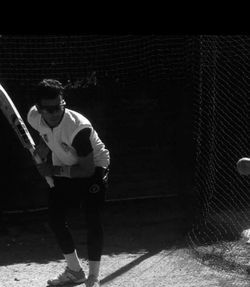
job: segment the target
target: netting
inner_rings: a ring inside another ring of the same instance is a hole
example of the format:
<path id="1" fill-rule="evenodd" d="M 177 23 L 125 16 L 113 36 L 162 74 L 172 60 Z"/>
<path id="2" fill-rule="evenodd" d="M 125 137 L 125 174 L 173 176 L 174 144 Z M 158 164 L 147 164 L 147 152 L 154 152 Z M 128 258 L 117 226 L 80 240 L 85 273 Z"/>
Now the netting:
<path id="1" fill-rule="evenodd" d="M 198 204 L 198 211 L 196 220 L 192 230 L 189 235 L 192 245 L 205 261 L 214 261 L 216 257 L 218 265 L 222 267 L 229 266 L 243 266 L 249 259 L 240 252 L 235 250 L 240 248 L 236 243 L 239 236 L 244 229 L 250 228 L 250 201 L 249 178 L 240 176 L 236 170 L 236 163 L 241 157 L 250 157 L 249 131 L 250 117 L 249 75 L 250 53 L 250 37 L 242 35 L 227 36 L 200 36 L 200 63 L 199 74 L 197 78 L 197 89 L 199 93 L 196 108 L 196 133 L 197 137 L 196 156 L 195 193 Z M 236 244 L 231 245 L 225 244 L 225 240 Z M 204 246 L 210 246 L 210 249 L 205 249 Z"/>
<path id="2" fill-rule="evenodd" d="M 201 36 L 197 42 L 195 37 L 180 35 L 1 35 L 0 40 L 0 81 L 26 86 L 29 91 L 42 78 L 52 77 L 60 80 L 64 83 L 85 83 L 88 79 L 98 90 L 85 91 L 83 100 L 81 91 L 76 95 L 78 108 L 82 103 L 86 112 L 93 116 L 93 122 L 107 132 L 101 135 L 112 151 L 113 174 L 116 198 L 135 196 L 139 197 L 174 192 L 180 188 L 181 177 L 180 169 L 186 167 L 182 172 L 190 176 L 190 167 L 185 165 L 189 147 L 184 141 L 184 132 L 190 133 L 190 126 L 186 127 L 188 113 L 183 104 L 193 105 L 189 97 L 196 97 L 195 109 L 196 167 L 194 191 L 197 210 L 197 216 L 189 233 L 190 243 L 199 256 L 207 261 L 216 259 L 220 266 L 231 267 L 243 266 L 248 259 L 246 250 L 235 243 L 242 230 L 250 227 L 250 202 L 249 179 L 238 175 L 235 165 L 239 158 L 250 156 L 249 133 L 250 95 L 249 97 L 250 37 L 245 35 Z M 5 148 L 10 158 L 16 150 L 6 139 Z M 25 162 L 25 158 L 18 161 L 12 157 L 13 165 L 17 162 Z M 148 130 L 157 131 L 148 138 Z M 27 182 L 31 180 L 30 174 L 26 172 Z M 20 193 L 19 200 L 25 197 Z M 156 83 L 152 87 L 148 83 Z"/>
<path id="3" fill-rule="evenodd" d="M 185 66 L 183 66 L 183 59 L 185 50 L 184 45 L 185 37 L 176 35 L 170 36 L 150 35 L 63 35 L 2 35 L 0 39 L 0 47 L 1 79 L 18 81 L 30 85 L 44 77 L 49 77 L 56 78 L 64 82 L 71 80 L 76 80 L 86 78 L 93 72 L 97 72 L 97 77 L 100 82 L 107 76 L 118 82 L 129 84 L 136 82 L 140 79 L 149 79 L 153 80 L 166 79 L 172 80 L 184 77 Z"/>
<path id="4" fill-rule="evenodd" d="M 184 94 L 184 83 L 188 77 L 192 77 L 192 61 L 189 56 L 192 52 L 192 37 L 184 35 L 1 35 L 0 40 L 0 81 L 6 88 L 24 119 L 31 104 L 32 92 L 35 85 L 43 78 L 56 78 L 67 86 L 76 88 L 67 92 L 67 104 L 72 108 L 86 115 L 91 121 L 103 141 L 110 150 L 112 155 L 112 174 L 108 199 L 168 196 L 176 195 L 180 189 L 176 181 L 180 182 L 180 170 L 176 171 L 175 160 L 176 142 L 184 143 L 179 124 L 180 115 L 185 108 L 183 102 L 179 100 Z M 24 194 L 20 189 L 24 180 L 31 191 L 29 195 L 19 196 L 32 206 L 36 204 L 29 198 L 34 198 L 32 189 L 34 185 L 38 186 L 39 175 L 32 177 L 32 184 L 29 175 L 34 169 L 33 163 L 27 158 L 18 161 L 20 171 L 15 173 L 21 177 L 15 181 L 18 191 L 12 191 L 16 194 Z M 18 142 L 6 140 L 6 145 L 2 148 L 13 146 L 14 153 L 22 154 L 21 147 L 17 148 Z M 11 152 L 5 154 L 5 162 L 11 165 L 9 157 L 16 162 L 16 155 Z M 14 205 L 10 195 L 8 205 Z M 185 125 L 187 119 L 182 119 Z"/>

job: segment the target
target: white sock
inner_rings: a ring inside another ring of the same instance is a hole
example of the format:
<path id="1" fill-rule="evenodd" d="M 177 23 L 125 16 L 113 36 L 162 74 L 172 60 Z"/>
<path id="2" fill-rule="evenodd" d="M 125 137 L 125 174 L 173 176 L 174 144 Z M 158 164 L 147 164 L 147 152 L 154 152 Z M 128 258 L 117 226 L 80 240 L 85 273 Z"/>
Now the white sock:
<path id="1" fill-rule="evenodd" d="M 89 276 L 91 275 L 95 277 L 97 279 L 98 279 L 100 267 L 100 261 L 89 261 Z"/>
<path id="2" fill-rule="evenodd" d="M 74 271 L 79 271 L 82 267 L 80 263 L 80 261 L 77 254 L 76 249 L 73 253 L 69 254 L 64 254 L 64 255 L 68 268 Z"/>

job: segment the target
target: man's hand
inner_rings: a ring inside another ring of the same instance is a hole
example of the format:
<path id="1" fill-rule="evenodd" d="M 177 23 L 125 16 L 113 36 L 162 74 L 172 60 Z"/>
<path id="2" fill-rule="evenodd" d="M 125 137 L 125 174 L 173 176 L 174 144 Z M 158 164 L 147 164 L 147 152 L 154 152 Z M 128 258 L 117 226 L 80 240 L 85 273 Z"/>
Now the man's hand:
<path id="1" fill-rule="evenodd" d="M 54 166 L 52 164 L 44 162 L 45 163 L 37 164 L 36 166 L 40 175 L 44 177 L 49 176 L 53 176 L 54 174 Z"/>
<path id="2" fill-rule="evenodd" d="M 43 160 L 41 161 L 46 161 L 47 159 L 48 153 L 49 155 L 50 150 L 46 144 L 41 140 L 38 145 L 36 145 L 34 153 L 35 157 L 37 155 Z"/>
<path id="3" fill-rule="evenodd" d="M 241 158 L 237 163 L 237 171 L 238 171 L 240 175 L 250 175 L 250 158 Z"/>

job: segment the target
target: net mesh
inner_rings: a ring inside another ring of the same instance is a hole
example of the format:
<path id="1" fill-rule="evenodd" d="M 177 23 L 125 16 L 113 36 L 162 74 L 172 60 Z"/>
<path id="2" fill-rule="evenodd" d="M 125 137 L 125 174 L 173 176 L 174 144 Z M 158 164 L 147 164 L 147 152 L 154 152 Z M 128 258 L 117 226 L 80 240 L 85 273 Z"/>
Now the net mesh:
<path id="1" fill-rule="evenodd" d="M 183 44 L 185 37 L 176 35 L 171 36 L 151 35 L 142 36 L 138 35 L 70 35 L 64 35 L 60 36 L 56 35 L 1 35 L 0 42 L 1 79 L 17 81 L 31 85 L 38 80 L 45 77 L 49 77 L 56 78 L 62 81 L 75 80 L 85 78 L 95 70 L 98 74 L 97 76 L 100 81 L 108 76 L 121 83 L 131 84 L 145 78 L 153 80 L 166 79 L 174 79 L 183 78 L 184 74 L 183 58 L 185 50 Z"/>
<path id="2" fill-rule="evenodd" d="M 70 107 L 86 115 L 98 132 L 99 136 L 110 150 L 112 155 L 109 199 L 133 198 L 176 195 L 179 189 L 176 181 L 180 182 L 180 172 L 175 172 L 174 164 L 175 158 L 176 142 L 182 142 L 182 135 L 175 128 L 180 116 L 180 100 L 187 75 L 191 77 L 191 72 L 188 68 L 192 62 L 192 37 L 184 35 L 1 35 L 0 40 L 0 80 L 9 93 L 20 113 L 25 119 L 32 100 L 33 90 L 38 81 L 44 78 L 56 78 L 69 88 L 66 100 Z M 28 155 L 24 160 L 18 161 L 21 170 L 15 173 L 21 176 L 15 183 L 17 190 L 12 192 L 20 194 L 21 180 L 26 182 L 31 194 L 25 193 L 25 202 L 32 205 L 37 204 L 33 191 L 33 185 L 27 175 L 35 169 Z M 12 146 L 18 155 L 23 153 L 17 141 L 14 140 L 10 143 L 6 141 L 6 146 Z M 37 175 L 32 177 L 37 185 L 41 177 Z M 9 164 L 9 155 L 5 153 L 5 162 Z M 163 132 L 157 132 L 160 126 Z M 10 198 L 9 205 L 14 205 Z M 149 131 L 156 131 L 149 135 Z M 8 125 L 5 131 L 9 131 Z M 18 156 L 14 155 L 13 160 Z M 181 140 L 176 139 L 181 136 Z"/>
<path id="3" fill-rule="evenodd" d="M 202 260 L 227 270 L 241 270 L 248 263 L 249 257 L 246 247 L 237 240 L 241 231 L 250 227 L 250 207 L 249 178 L 239 176 L 235 168 L 239 158 L 250 156 L 249 133 L 250 100 L 249 93 L 250 36 L 242 35 L 209 36 L 161 35 L 1 35 L 0 40 L 0 77 L 2 82 L 22 84 L 29 90 L 42 78 L 55 78 L 65 83 L 85 83 L 88 79 L 96 86 L 104 89 L 86 91 L 84 101 L 93 106 L 91 113 L 99 117 L 95 124 L 105 125 L 114 132 L 109 136 L 103 135 L 111 147 L 117 182 L 121 182 L 121 186 L 116 185 L 116 193 L 119 198 L 130 190 L 133 196 L 140 196 L 141 189 L 145 194 L 147 184 L 149 190 L 147 195 L 154 195 L 162 189 L 162 194 L 180 187 L 180 166 L 174 166 L 178 155 L 181 161 L 187 154 L 187 146 L 180 145 L 176 154 L 176 145 L 183 141 L 183 134 L 178 140 L 174 128 L 181 115 L 183 119 L 178 131 L 187 123 L 185 109 L 180 116 L 180 104 L 186 100 L 186 104 L 190 104 L 188 97 L 195 98 L 194 108 L 196 149 L 194 193 L 196 210 L 196 216 L 188 236 L 191 247 Z M 7 158 L 17 162 L 25 162 L 25 159 L 18 160 L 12 156 L 16 149 L 14 145 L 10 152 L 10 143 L 6 141 Z M 158 129 L 159 125 L 165 133 L 157 133 L 148 140 L 147 128 Z M 181 86 L 185 94 L 165 86 L 165 82 Z M 29 198 L 34 198 L 34 189 L 27 197 L 27 191 L 19 194 L 19 201 Z M 170 188 L 169 178 L 174 178 L 174 184 Z M 149 87 L 148 82 L 160 83 Z M 131 122 L 124 120 L 129 113 Z M 26 171 L 27 182 L 32 179 Z M 125 176 L 127 185 L 122 191 Z M 189 174 L 186 166 L 183 173 Z M 31 206 L 38 205 L 35 199 Z M 137 162 L 132 168 L 130 162 Z M 164 158 L 168 158 L 168 168 Z M 151 125 L 145 127 L 145 121 Z M 166 181 L 166 169 L 169 176 Z M 146 181 L 145 178 L 150 179 L 153 183 Z M 129 89 L 130 85 L 138 88 Z M 177 174 L 171 173 L 175 169 Z M 170 160 L 173 154 L 174 161 Z M 79 102 L 83 100 L 78 96 Z M 131 189 L 136 185 L 136 190 Z"/>
<path id="4" fill-rule="evenodd" d="M 250 156 L 249 133 L 249 114 L 250 102 L 249 91 L 250 37 L 242 35 L 227 36 L 200 36 L 200 60 L 199 71 L 196 75 L 196 90 L 198 94 L 196 105 L 196 153 L 195 194 L 197 201 L 197 217 L 189 236 L 190 242 L 197 253 L 205 262 L 209 262 L 223 268 L 242 268 L 249 259 L 245 247 L 239 247 L 239 236 L 244 229 L 250 228 L 250 207 L 249 178 L 240 176 L 236 170 L 236 163 L 240 158 Z"/>

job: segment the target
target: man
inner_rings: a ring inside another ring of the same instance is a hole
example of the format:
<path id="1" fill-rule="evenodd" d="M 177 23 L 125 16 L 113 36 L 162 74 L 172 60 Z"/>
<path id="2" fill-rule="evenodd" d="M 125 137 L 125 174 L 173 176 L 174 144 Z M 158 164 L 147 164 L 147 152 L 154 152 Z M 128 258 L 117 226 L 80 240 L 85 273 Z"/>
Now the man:
<path id="1" fill-rule="evenodd" d="M 59 81 L 51 79 L 44 79 L 39 84 L 35 93 L 36 105 L 29 110 L 27 119 L 29 123 L 40 135 L 43 139 L 37 148 L 37 152 L 44 161 L 37 165 L 39 173 L 43 176 L 50 176 L 53 178 L 55 187 L 50 190 L 48 209 L 49 213 L 49 222 L 64 256 L 67 266 L 64 272 L 54 279 L 48 280 L 48 285 L 54 286 L 63 285 L 71 283 L 81 283 L 85 282 L 87 287 L 100 287 L 98 278 L 103 244 L 103 231 L 101 221 L 101 214 L 105 199 L 105 194 L 107 182 L 107 177 L 110 158 L 109 152 L 103 143 L 87 118 L 77 112 L 66 108 L 66 103 L 64 99 L 64 89 L 62 85 Z M 89 268 L 89 274 L 87 280 L 83 270 L 70 232 L 66 221 L 68 209 L 72 207 L 81 207 L 84 209 L 86 215 L 87 237 L 87 245 Z M 53 158 L 49 159 L 49 153 Z"/>

